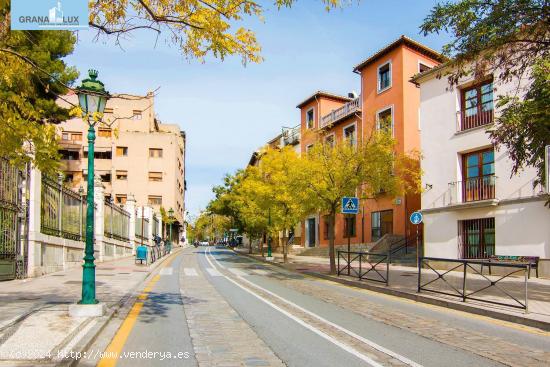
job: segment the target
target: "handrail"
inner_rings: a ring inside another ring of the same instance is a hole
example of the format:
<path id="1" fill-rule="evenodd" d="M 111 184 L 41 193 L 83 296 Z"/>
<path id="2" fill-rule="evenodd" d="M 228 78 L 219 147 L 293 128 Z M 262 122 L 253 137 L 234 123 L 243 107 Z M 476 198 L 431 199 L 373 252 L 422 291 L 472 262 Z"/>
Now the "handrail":
<path id="1" fill-rule="evenodd" d="M 331 111 L 330 113 L 326 115 L 321 117 L 320 127 L 323 128 L 340 119 L 347 116 L 352 113 L 357 111 L 361 109 L 361 97 L 358 98 L 346 103 L 342 106 L 336 109 Z"/>

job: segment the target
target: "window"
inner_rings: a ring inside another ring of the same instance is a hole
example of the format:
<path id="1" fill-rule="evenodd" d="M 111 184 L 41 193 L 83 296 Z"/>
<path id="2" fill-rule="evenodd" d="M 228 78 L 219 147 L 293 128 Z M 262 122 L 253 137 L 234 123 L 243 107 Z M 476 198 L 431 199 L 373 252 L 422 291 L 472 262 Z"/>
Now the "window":
<path id="1" fill-rule="evenodd" d="M 117 170 L 116 172 L 116 176 L 117 180 L 127 180 L 127 175 L 128 175 L 127 171 L 123 170 Z"/>
<path id="2" fill-rule="evenodd" d="M 462 90 L 462 97 L 461 130 L 465 130 L 492 123 L 493 121 L 493 85 L 491 80 Z"/>
<path id="3" fill-rule="evenodd" d="M 310 144 L 306 146 L 306 153 L 307 153 L 313 148 L 313 144 Z"/>
<path id="4" fill-rule="evenodd" d="M 104 114 L 113 114 L 114 111 L 113 108 L 106 108 L 108 107 L 104 108 Z"/>
<path id="5" fill-rule="evenodd" d="M 349 142 L 352 146 L 356 144 L 356 128 L 354 123 L 353 125 L 352 125 L 345 127 L 343 131 L 344 139 Z"/>
<path id="6" fill-rule="evenodd" d="M 163 150 L 159 148 L 150 148 L 149 151 L 149 157 L 154 158 L 162 158 L 163 154 Z"/>
<path id="7" fill-rule="evenodd" d="M 112 159 L 112 152 L 109 150 L 107 151 L 100 152 L 96 151 L 94 153 L 94 158 L 97 159 Z M 88 153 L 86 150 L 84 153 L 84 158 L 88 158 Z"/>
<path id="8" fill-rule="evenodd" d="M 371 212 L 371 240 L 375 241 L 379 239 L 386 234 L 393 234 L 393 210 L 384 210 L 386 211 Z"/>
<path id="9" fill-rule="evenodd" d="M 74 174 L 72 173 L 66 173 L 64 177 L 64 180 L 62 180 L 66 183 L 73 183 L 74 179 Z"/>
<path id="10" fill-rule="evenodd" d="M 330 146 L 330 147 L 334 147 L 335 142 L 335 138 L 334 134 L 328 135 L 325 139 L 326 144 Z"/>
<path id="11" fill-rule="evenodd" d="M 474 219 L 458 221 L 459 253 L 464 259 L 472 259 L 487 258 L 495 254 L 495 218 L 482 218 L 480 219 Z"/>
<path id="12" fill-rule="evenodd" d="M 464 154 L 462 158 L 463 162 L 462 167 L 463 180 L 462 187 L 462 194 L 463 202 L 492 199 L 495 198 L 495 179 L 494 148 L 490 149 Z"/>
<path id="13" fill-rule="evenodd" d="M 142 111 L 138 110 L 133 110 L 133 115 L 132 119 L 135 120 L 141 120 L 142 118 Z"/>
<path id="14" fill-rule="evenodd" d="M 377 129 L 381 130 L 385 130 L 392 133 L 393 135 L 393 111 L 392 107 L 391 107 L 377 113 Z"/>
<path id="15" fill-rule="evenodd" d="M 351 237 L 356 237 L 356 216 L 352 216 L 348 217 L 344 217 L 343 228 L 344 237 L 346 238 Z"/>
<path id="16" fill-rule="evenodd" d="M 149 172 L 149 181 L 162 181 L 162 172 Z"/>
<path id="17" fill-rule="evenodd" d="M 100 137 L 104 137 L 108 138 L 111 137 L 112 133 L 111 129 L 101 128 L 99 128 L 98 131 L 98 136 Z"/>
<path id="18" fill-rule="evenodd" d="M 124 157 L 128 156 L 128 147 L 121 146 L 117 146 L 119 147 L 116 147 L 116 155 L 119 156 L 124 156 Z"/>
<path id="19" fill-rule="evenodd" d="M 82 133 L 78 132 L 63 132 L 62 135 L 62 140 L 67 141 L 82 141 Z"/>
<path id="20" fill-rule="evenodd" d="M 101 181 L 104 182 L 111 182 L 111 174 L 109 173 L 105 173 L 107 174 L 100 174 Z"/>
<path id="21" fill-rule="evenodd" d="M 115 202 L 118 204 L 125 204 L 127 200 L 127 195 L 125 194 L 116 194 L 115 197 Z"/>
<path id="22" fill-rule="evenodd" d="M 431 69 L 431 67 L 426 65 L 421 62 L 419 62 L 418 67 L 419 74 L 420 73 L 422 73 Z"/>
<path id="23" fill-rule="evenodd" d="M 162 196 L 148 196 L 148 204 L 151 205 L 162 205 Z"/>
<path id="24" fill-rule="evenodd" d="M 314 128 L 314 109 L 312 108 L 306 112 L 306 127 L 307 129 L 311 129 Z"/>
<path id="25" fill-rule="evenodd" d="M 60 150 L 57 152 L 61 155 L 61 159 L 64 160 L 79 160 L 79 151 L 67 150 Z"/>
<path id="26" fill-rule="evenodd" d="M 382 65 L 378 67 L 378 92 L 381 92 L 391 87 L 392 82 L 391 75 L 391 62 L 387 62 L 387 63 Z"/>

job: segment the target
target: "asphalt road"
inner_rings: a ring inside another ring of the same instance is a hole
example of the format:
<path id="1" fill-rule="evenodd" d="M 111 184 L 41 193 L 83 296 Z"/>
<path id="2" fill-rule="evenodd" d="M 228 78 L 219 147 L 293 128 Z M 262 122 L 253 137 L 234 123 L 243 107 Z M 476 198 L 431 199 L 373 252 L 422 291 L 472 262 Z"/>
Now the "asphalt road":
<path id="1" fill-rule="evenodd" d="M 503 355 L 510 352 L 513 357 L 534 350 L 550 352 L 549 336 L 477 316 L 413 302 L 341 285 L 294 273 L 238 255 L 229 250 L 209 247 L 185 250 L 160 271 L 150 288 L 139 312 L 133 314 L 134 324 L 127 330 L 128 336 L 119 346 L 120 353 L 143 352 L 171 353 L 188 352 L 188 358 L 135 358 L 118 359 L 118 366 L 166 366 L 225 365 L 211 361 L 224 361 L 224 355 L 231 356 L 231 365 L 241 357 L 239 365 L 258 366 L 273 365 L 273 358 L 288 366 L 368 366 L 405 365 L 418 367 L 461 366 L 489 366 L 518 365 L 514 359 L 489 357 L 489 352 L 501 347 Z M 204 322 L 198 322 L 194 318 L 197 312 Z M 457 330 L 461 330 L 453 342 L 449 342 Z M 258 353 L 245 347 L 253 344 Z M 228 319 L 218 318 L 224 313 L 229 315 Z M 404 327 L 401 323 L 411 325 L 411 321 L 415 327 Z M 478 350 L 487 350 L 487 356 Z M 251 344 L 251 338 L 258 339 Z"/>

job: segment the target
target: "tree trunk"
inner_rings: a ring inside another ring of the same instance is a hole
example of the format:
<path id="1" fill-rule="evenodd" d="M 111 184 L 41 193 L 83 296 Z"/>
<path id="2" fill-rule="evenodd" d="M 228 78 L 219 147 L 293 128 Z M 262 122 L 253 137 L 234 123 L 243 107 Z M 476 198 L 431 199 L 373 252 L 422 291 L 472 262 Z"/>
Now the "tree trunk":
<path id="1" fill-rule="evenodd" d="M 249 237 L 249 254 L 252 254 L 252 237 Z"/>
<path id="2" fill-rule="evenodd" d="M 264 238 L 265 238 L 264 234 L 263 234 L 260 241 L 260 246 L 261 256 L 264 257 Z"/>
<path id="3" fill-rule="evenodd" d="M 285 263 L 287 262 L 288 246 L 288 240 L 285 240 L 285 238 L 287 230 L 285 228 L 283 231 L 283 262 Z"/>
<path id="4" fill-rule="evenodd" d="M 336 274 L 335 248 L 335 210 L 332 210 L 330 214 L 329 215 L 329 251 L 330 269 L 330 273 L 332 274 Z"/>

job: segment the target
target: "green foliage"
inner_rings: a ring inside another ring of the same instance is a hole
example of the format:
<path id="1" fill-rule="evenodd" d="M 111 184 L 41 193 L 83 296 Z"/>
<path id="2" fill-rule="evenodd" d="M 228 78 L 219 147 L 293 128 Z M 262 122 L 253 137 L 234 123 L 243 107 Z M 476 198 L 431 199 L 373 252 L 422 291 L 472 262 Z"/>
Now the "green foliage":
<path id="1" fill-rule="evenodd" d="M 75 35 L 68 31 L 10 31 L 9 0 L 0 0 L 0 118 L 2 125 L 0 132 L 0 156 L 5 157 L 18 166 L 27 162 L 32 162 L 40 169 L 46 172 L 51 172 L 57 170 L 58 148 L 55 124 L 69 118 L 69 111 L 58 106 L 55 102 L 57 97 L 67 92 L 67 85 L 72 83 L 78 75 L 74 68 L 67 67 L 62 58 L 72 52 L 76 41 Z"/>

